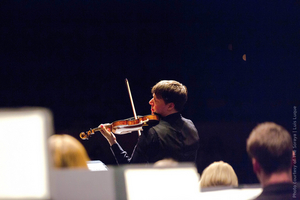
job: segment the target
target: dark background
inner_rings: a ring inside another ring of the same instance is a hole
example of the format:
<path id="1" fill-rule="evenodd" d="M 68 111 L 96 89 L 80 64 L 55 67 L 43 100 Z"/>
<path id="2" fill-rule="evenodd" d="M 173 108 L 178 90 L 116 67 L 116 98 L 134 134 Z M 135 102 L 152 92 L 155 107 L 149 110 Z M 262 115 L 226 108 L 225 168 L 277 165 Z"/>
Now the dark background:
<path id="1" fill-rule="evenodd" d="M 238 0 L 220 1 L 143 1 L 131 0 L 127 1 L 57 0 L 50 1 L 40 0 L 0 1 L 0 58 L 1 62 L 0 75 L 0 107 L 40 106 L 49 108 L 53 113 L 56 133 L 68 133 L 78 138 L 79 133 L 98 126 L 99 124 L 127 118 L 133 115 L 124 79 L 128 77 L 137 114 L 142 115 L 150 115 L 150 107 L 148 103 L 151 97 L 150 88 L 161 79 L 174 79 L 186 85 L 189 91 L 189 99 L 182 115 L 193 120 L 199 131 L 201 142 L 197 164 L 199 172 L 212 162 L 222 160 L 231 164 L 238 175 L 240 183 L 256 183 L 257 179 L 252 172 L 250 161 L 245 150 L 245 142 L 252 128 L 258 123 L 266 121 L 273 121 L 284 126 L 290 131 L 292 130 L 293 107 L 299 105 L 300 45 L 300 0 L 272 1 Z M 116 164 L 107 143 L 100 133 L 87 141 L 82 141 L 92 159 L 98 159 L 109 165 Z M 137 139 L 137 133 L 118 136 L 118 141 L 130 154 Z"/>

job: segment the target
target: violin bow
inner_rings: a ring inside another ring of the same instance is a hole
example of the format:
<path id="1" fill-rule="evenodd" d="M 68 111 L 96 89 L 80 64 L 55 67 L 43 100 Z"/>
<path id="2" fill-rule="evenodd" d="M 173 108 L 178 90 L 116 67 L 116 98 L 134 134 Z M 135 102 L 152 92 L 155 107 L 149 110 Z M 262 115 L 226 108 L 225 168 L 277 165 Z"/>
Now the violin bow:
<path id="1" fill-rule="evenodd" d="M 128 79 L 126 78 L 125 80 L 127 87 L 128 92 L 131 104 L 134 116 L 135 119 L 138 119 L 136 114 L 135 107 L 133 102 L 133 98 L 132 97 L 130 88 Z M 138 131 L 138 135 L 140 136 L 141 135 L 141 131 L 139 129 Z"/>

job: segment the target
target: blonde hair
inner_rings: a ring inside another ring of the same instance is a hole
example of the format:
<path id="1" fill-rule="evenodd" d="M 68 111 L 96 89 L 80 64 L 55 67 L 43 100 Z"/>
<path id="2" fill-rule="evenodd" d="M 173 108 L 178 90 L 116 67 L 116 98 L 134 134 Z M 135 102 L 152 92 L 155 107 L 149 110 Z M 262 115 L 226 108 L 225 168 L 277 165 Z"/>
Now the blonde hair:
<path id="1" fill-rule="evenodd" d="M 236 174 L 233 168 L 228 163 L 221 161 L 217 162 L 215 162 L 211 164 L 206 168 L 204 170 L 201 176 L 200 185 L 201 188 L 209 187 L 214 186 L 238 186 L 238 179 Z"/>
<path id="2" fill-rule="evenodd" d="M 87 163 L 90 160 L 86 151 L 84 147 L 78 140 L 71 136 L 69 135 L 64 134 L 60 135 L 53 135 L 49 138 L 48 142 L 53 163 L 54 168 L 88 168 Z"/>

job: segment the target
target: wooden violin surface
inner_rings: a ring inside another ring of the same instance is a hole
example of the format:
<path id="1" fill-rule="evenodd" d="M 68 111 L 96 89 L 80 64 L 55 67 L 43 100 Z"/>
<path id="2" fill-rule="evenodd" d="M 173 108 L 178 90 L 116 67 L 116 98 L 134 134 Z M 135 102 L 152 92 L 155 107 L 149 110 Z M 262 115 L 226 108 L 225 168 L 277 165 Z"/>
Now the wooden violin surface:
<path id="1" fill-rule="evenodd" d="M 149 122 L 154 121 L 159 121 L 159 117 L 156 115 L 147 115 L 143 116 L 140 116 L 136 118 L 138 119 L 132 119 L 118 120 L 114 122 L 110 123 L 104 124 L 105 128 L 109 129 L 109 130 L 115 134 L 127 134 L 136 131 L 141 131 L 143 126 L 149 125 L 148 124 Z M 96 128 L 90 129 L 89 131 L 80 133 L 80 138 L 83 139 L 87 139 L 96 132 L 99 131 L 100 131 L 100 127 L 98 127 Z"/>

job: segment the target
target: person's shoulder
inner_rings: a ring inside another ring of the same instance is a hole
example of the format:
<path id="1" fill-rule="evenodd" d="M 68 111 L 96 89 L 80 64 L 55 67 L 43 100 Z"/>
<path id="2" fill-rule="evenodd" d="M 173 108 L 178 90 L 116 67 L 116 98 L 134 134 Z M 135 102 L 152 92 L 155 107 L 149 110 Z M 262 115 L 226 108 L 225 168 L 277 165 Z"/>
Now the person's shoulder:
<path id="1" fill-rule="evenodd" d="M 193 121 L 190 119 L 186 118 L 182 116 L 181 119 L 186 122 L 188 123 L 192 123 L 193 125 Z"/>
<path id="2" fill-rule="evenodd" d="M 181 117 L 182 121 L 184 121 L 184 123 L 191 127 L 195 127 L 195 126 L 194 122 L 190 119 L 183 117 Z"/>
<path id="3" fill-rule="evenodd" d="M 143 126 L 143 134 L 145 134 L 145 136 L 151 136 L 156 135 L 156 128 L 154 127 L 158 126 L 158 123 L 154 124 L 148 125 L 147 126 Z"/>
<path id="4" fill-rule="evenodd" d="M 276 184 L 272 184 L 265 187 L 262 192 L 255 200 L 280 200 L 284 199 L 289 200 L 300 200 L 299 184 L 287 183 L 278 183 Z"/>

